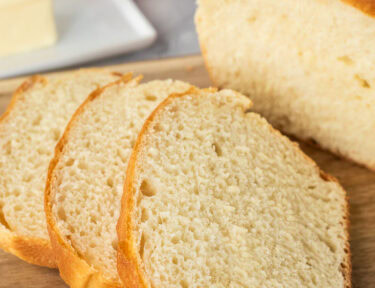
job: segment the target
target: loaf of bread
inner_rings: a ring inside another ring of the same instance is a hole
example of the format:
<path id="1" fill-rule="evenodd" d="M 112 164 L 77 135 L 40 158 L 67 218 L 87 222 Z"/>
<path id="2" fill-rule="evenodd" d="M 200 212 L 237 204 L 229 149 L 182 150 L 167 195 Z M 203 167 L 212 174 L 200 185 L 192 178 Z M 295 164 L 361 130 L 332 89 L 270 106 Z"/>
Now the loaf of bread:
<path id="1" fill-rule="evenodd" d="M 91 91 L 104 84 L 114 81 L 120 77 L 116 74 L 99 70 L 84 70 L 48 79 L 40 76 L 35 76 L 27 80 L 15 93 L 7 110 L 0 120 L 0 247 L 26 261 L 34 264 L 55 267 L 53 256 L 47 230 L 43 205 L 43 196 L 49 161 L 53 157 L 54 148 L 71 116 L 79 105 L 88 95 Z"/>
<path id="2" fill-rule="evenodd" d="M 254 102 L 254 110 L 261 113 L 276 127 L 288 134 L 294 135 L 303 140 L 311 141 L 338 154 L 351 159 L 370 168 L 375 170 L 375 116 L 374 112 L 375 106 L 375 1 L 333 0 L 284 0 L 280 1 L 270 0 L 198 0 L 199 7 L 196 16 L 196 25 L 199 36 L 202 53 L 213 82 L 220 87 L 233 88 L 250 97 Z"/>
<path id="3" fill-rule="evenodd" d="M 137 85 L 138 80 L 123 79 L 96 91 L 84 102 L 74 115 L 56 149 L 55 156 L 51 163 L 48 176 L 45 199 L 45 205 L 48 227 L 61 277 L 72 287 L 122 287 L 116 268 L 117 257 L 117 242 L 116 225 L 120 211 L 121 198 L 128 159 L 138 134 L 146 118 L 159 103 L 171 93 L 183 92 L 189 89 L 190 85 L 182 82 L 169 80 L 163 81 L 153 81 L 146 84 Z"/>
<path id="4" fill-rule="evenodd" d="M 345 192 L 335 179 L 325 174 L 293 143 L 274 129 L 260 116 L 250 111 L 251 102 L 244 96 L 230 90 L 200 90 L 193 88 L 185 94 L 169 96 L 152 114 L 145 123 L 135 145 L 128 167 L 120 216 L 117 229 L 119 239 L 118 270 L 125 287 L 326 287 L 350 287 L 350 264 L 347 223 L 348 212 Z"/>

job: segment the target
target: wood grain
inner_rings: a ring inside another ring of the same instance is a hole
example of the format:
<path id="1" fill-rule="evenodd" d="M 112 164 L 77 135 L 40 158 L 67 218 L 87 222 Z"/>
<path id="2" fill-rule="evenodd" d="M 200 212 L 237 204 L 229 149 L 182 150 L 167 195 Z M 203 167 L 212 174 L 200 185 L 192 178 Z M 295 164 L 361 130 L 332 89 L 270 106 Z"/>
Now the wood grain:
<path id="1" fill-rule="evenodd" d="M 348 193 L 350 205 L 350 217 L 351 225 L 350 229 L 353 270 L 353 287 L 375 287 L 375 173 L 357 165 L 339 158 L 329 153 L 301 142 L 301 147 L 309 156 L 315 160 L 322 169 L 336 177 Z M 145 80 L 172 78 L 183 80 L 201 87 L 206 87 L 211 85 L 200 56 L 192 56 L 190 57 L 135 63 L 113 66 L 108 68 L 121 72 L 131 72 L 144 75 Z M 67 286 L 60 279 L 56 270 L 38 267 L 25 263 L 13 256 L 0 251 L 0 288 L 7 287 L 30 287 L 34 288 L 54 287 L 58 288 Z M 11 93 L 25 78 L 0 81 L 0 112 L 4 111 L 9 102 Z"/>

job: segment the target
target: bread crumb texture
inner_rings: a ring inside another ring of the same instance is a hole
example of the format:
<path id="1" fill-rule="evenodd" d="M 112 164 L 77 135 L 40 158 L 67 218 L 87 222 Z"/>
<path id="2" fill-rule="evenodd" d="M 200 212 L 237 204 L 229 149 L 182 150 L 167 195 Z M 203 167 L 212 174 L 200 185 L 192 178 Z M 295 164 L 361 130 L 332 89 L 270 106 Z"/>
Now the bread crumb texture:
<path id="1" fill-rule="evenodd" d="M 139 268 L 149 287 L 344 287 L 343 268 L 348 262 L 345 191 L 335 182 L 321 177 L 321 173 L 315 164 L 303 154 L 296 145 L 276 131 L 259 115 L 249 111 L 250 100 L 228 89 L 217 93 L 203 90 L 170 99 L 157 111 L 141 136 L 134 159 L 133 176 L 127 183 L 125 199 L 132 199 L 132 211 L 121 211 L 130 214 L 130 218 L 120 217 L 119 230 L 130 228 L 129 232 L 119 232 L 120 241 L 125 241 L 137 256 Z M 123 259 L 132 259 L 130 253 Z M 132 223 L 120 222 L 126 219 Z M 124 205 L 123 210 L 131 207 Z"/>
<path id="2" fill-rule="evenodd" d="M 116 268 L 117 242 L 116 225 L 120 210 L 120 205 L 127 164 L 138 133 L 147 117 L 158 104 L 171 93 L 185 92 L 191 85 L 177 81 L 167 80 L 165 81 L 153 81 L 146 84 L 139 85 L 134 81 L 126 84 L 121 83 L 105 88 L 100 95 L 85 105 L 70 125 L 63 148 L 51 177 L 51 200 L 52 212 L 58 231 L 66 243 L 71 246 L 80 257 L 102 274 L 104 278 L 120 283 Z"/>
<path id="3" fill-rule="evenodd" d="M 375 19 L 351 5 L 374 7 L 375 1 L 349 1 L 352 5 L 339 0 L 285 0 L 281 1 L 267 0 L 242 0 L 236 1 L 214 0 L 198 0 L 199 6 L 196 16 L 196 23 L 202 50 L 211 76 L 216 85 L 237 90 L 250 97 L 254 102 L 254 110 L 266 117 L 271 124 L 287 133 L 305 140 L 314 140 L 323 147 L 375 169 L 375 127 L 375 77 L 374 73 L 375 61 L 374 49 L 375 45 Z"/>
<path id="4" fill-rule="evenodd" d="M 37 77 L 31 80 L 16 92 L 10 107 L 1 119 L 0 128 L 0 231 L 11 231 L 18 235 L 29 237 L 43 238 L 49 241 L 44 213 L 43 198 L 48 165 L 53 155 L 55 146 L 70 118 L 78 106 L 89 94 L 93 90 L 99 86 L 120 78 L 106 71 L 94 70 L 84 70 L 67 75 L 50 78 Z"/>

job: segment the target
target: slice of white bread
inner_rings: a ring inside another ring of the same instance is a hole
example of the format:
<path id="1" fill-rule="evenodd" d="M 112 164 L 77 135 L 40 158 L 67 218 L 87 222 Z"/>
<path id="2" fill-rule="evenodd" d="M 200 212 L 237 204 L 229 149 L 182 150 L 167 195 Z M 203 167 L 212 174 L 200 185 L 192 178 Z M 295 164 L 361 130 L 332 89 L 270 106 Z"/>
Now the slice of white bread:
<path id="1" fill-rule="evenodd" d="M 244 0 L 236 1 L 214 0 L 198 0 L 199 7 L 196 16 L 196 25 L 199 36 L 202 53 L 213 82 L 220 87 L 235 89 L 250 97 L 254 102 L 254 110 L 262 114 L 275 127 L 306 141 L 316 142 L 322 147 L 375 170 L 375 36 L 375 1 L 307 0 Z"/>
<path id="2" fill-rule="evenodd" d="M 91 69 L 71 73 L 47 79 L 41 76 L 35 76 L 27 80 L 21 86 L 15 93 L 7 110 L 0 120 L 0 247 L 26 261 L 34 264 L 52 267 L 56 266 L 53 260 L 53 256 L 47 230 L 44 211 L 43 199 L 45 184 L 49 162 L 53 156 L 54 148 L 71 116 L 82 101 L 95 89 L 99 86 L 119 79 L 119 75 L 106 71 Z"/>
<path id="3" fill-rule="evenodd" d="M 125 287 L 329 287 L 350 287 L 350 259 L 347 224 L 348 211 L 345 192 L 335 179 L 325 174 L 293 143 L 274 129 L 260 116 L 250 111 L 251 102 L 246 97 L 231 90 L 220 91 L 191 89 L 187 94 L 171 96 L 160 105 L 146 122 L 138 138 L 128 165 L 120 218 L 117 226 L 119 239 L 118 270 Z"/>
<path id="4" fill-rule="evenodd" d="M 132 149 L 138 134 L 145 120 L 158 104 L 170 94 L 188 90 L 192 86 L 182 82 L 169 80 L 163 81 L 153 81 L 145 84 L 137 85 L 138 80 L 126 81 L 118 81 L 94 92 L 76 112 L 56 148 L 55 157 L 51 162 L 46 189 L 45 205 L 48 227 L 61 277 L 72 287 L 122 287 L 116 268 L 117 258 L 117 242 L 116 225 L 120 212 L 120 206 L 127 165 Z"/>

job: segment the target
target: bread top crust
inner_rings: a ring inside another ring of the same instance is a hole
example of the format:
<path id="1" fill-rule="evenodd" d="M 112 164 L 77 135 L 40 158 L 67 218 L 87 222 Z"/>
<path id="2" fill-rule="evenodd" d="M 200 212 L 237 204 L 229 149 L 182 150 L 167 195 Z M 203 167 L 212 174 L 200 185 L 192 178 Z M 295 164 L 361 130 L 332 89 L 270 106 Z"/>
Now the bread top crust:
<path id="1" fill-rule="evenodd" d="M 375 0 L 342 0 L 343 2 L 353 6 L 354 7 L 360 10 L 366 14 L 371 15 L 369 16 L 375 17 Z"/>

